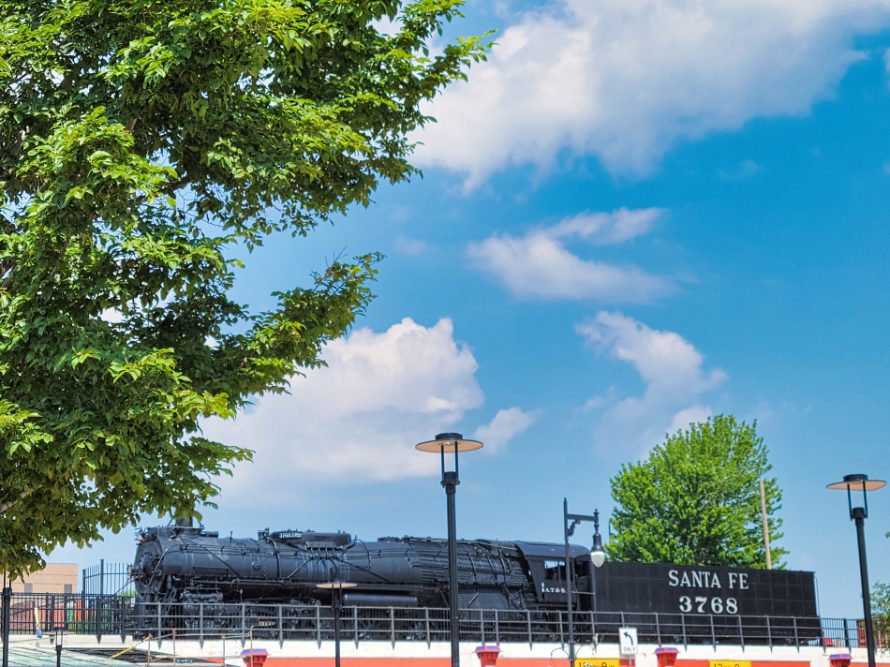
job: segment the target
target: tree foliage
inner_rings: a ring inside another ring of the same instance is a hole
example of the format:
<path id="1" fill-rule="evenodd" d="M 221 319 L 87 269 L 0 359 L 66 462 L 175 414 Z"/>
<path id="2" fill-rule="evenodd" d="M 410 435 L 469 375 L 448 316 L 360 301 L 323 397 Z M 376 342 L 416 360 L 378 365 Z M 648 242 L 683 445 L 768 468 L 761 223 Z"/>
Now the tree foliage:
<path id="1" fill-rule="evenodd" d="M 335 262 L 322 273 L 276 292 L 277 306 L 257 313 L 229 298 L 239 258 L 276 231 L 304 235 L 354 204 L 366 205 L 380 179 L 395 183 L 411 176 L 409 132 L 428 121 L 419 107 L 483 56 L 482 38 L 461 38 L 430 55 L 429 45 L 458 11 L 459 0 L 0 0 L 0 539 L 0 568 L 15 573 L 39 564 L 39 552 L 71 539 L 80 544 L 97 537 L 100 528 L 121 529 L 148 511 L 189 513 L 216 493 L 212 479 L 250 452 L 201 438 L 198 420 L 210 416 L 231 417 L 253 394 L 283 390 L 290 374 L 318 364 L 322 343 L 341 335 L 369 300 L 376 255 Z"/>
<path id="2" fill-rule="evenodd" d="M 871 594 L 871 599 L 873 614 L 873 625 L 875 633 L 878 637 L 881 637 L 885 645 L 890 636 L 890 584 L 876 582 L 873 586 Z"/>
<path id="3" fill-rule="evenodd" d="M 612 496 L 615 503 L 612 522 L 614 532 L 609 541 L 608 554 L 613 560 L 694 565 L 731 566 L 763 568 L 767 564 L 763 542 L 759 480 L 764 479 L 773 566 L 777 566 L 786 550 L 774 544 L 781 536 L 781 520 L 775 515 L 781 504 L 781 491 L 775 478 L 765 478 L 771 467 L 766 446 L 756 432 L 756 425 L 736 421 L 731 415 L 714 417 L 668 436 L 665 442 L 655 447 L 646 461 L 624 465 L 611 481 Z"/>

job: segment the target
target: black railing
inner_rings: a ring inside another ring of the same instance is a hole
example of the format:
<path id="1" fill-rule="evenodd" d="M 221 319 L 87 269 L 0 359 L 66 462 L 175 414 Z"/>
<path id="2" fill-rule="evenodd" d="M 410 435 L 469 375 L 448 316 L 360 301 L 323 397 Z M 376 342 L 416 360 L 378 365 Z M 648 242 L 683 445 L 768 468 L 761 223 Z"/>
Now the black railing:
<path id="1" fill-rule="evenodd" d="M 131 634 L 125 629 L 132 626 L 133 610 L 133 598 L 109 595 L 14 593 L 11 600 L 10 619 L 10 634 L 29 634 L 50 633 L 58 630 L 68 633 L 102 635 L 122 635 Z"/>
<path id="2" fill-rule="evenodd" d="M 14 593 L 9 625 L 11 634 L 49 633 L 54 631 L 101 636 L 146 636 L 200 640 L 231 637 L 277 640 L 327 641 L 333 639 L 333 615 L 329 606 L 233 603 L 135 604 L 132 598 L 106 595 Z M 577 644 L 618 643 L 619 627 L 636 627 L 640 643 L 680 645 L 700 645 L 860 647 L 865 642 L 855 620 L 830 618 L 594 612 L 574 612 L 574 637 Z M 449 640 L 448 609 L 434 608 L 343 607 L 341 619 L 341 641 L 359 643 L 366 641 L 400 642 L 405 641 L 444 642 Z M 473 609 L 461 611 L 460 640 L 481 643 L 521 642 L 530 644 L 566 642 L 567 638 L 566 611 L 514 611 Z M 887 647 L 887 637 L 878 637 L 878 646 Z"/>
<path id="3" fill-rule="evenodd" d="M 87 595 L 111 595 L 134 594 L 135 588 L 130 571 L 130 564 L 121 562 L 107 562 L 103 559 L 98 564 L 82 569 L 82 584 L 81 593 Z"/>

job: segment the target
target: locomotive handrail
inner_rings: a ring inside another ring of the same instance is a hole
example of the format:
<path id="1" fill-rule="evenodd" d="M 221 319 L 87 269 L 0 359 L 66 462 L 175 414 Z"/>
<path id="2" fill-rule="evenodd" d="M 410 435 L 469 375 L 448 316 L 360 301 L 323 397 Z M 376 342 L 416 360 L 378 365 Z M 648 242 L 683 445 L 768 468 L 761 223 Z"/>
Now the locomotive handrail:
<path id="1" fill-rule="evenodd" d="M 181 639 L 239 638 L 242 643 L 248 638 L 278 641 L 300 640 L 320 643 L 332 640 L 332 609 L 324 605 L 308 605 L 241 603 L 135 603 L 133 599 L 107 595 L 13 593 L 9 632 L 18 635 L 59 630 L 67 633 L 142 637 L 149 634 L 164 641 L 174 633 Z M 851 619 L 784 616 L 711 615 L 588 611 L 574 615 L 575 638 L 578 644 L 617 643 L 618 627 L 636 626 L 641 643 L 700 645 L 735 644 L 745 649 L 750 646 L 813 646 L 854 648 L 865 644 L 860 622 Z M 341 639 L 356 643 L 376 641 L 390 642 L 419 641 L 429 644 L 448 640 L 448 609 L 423 607 L 345 606 L 341 621 Z M 564 611 L 484 609 L 461 610 L 460 633 L 462 641 L 484 642 L 563 643 L 566 620 Z M 878 649 L 887 650 L 888 637 L 877 637 Z"/>

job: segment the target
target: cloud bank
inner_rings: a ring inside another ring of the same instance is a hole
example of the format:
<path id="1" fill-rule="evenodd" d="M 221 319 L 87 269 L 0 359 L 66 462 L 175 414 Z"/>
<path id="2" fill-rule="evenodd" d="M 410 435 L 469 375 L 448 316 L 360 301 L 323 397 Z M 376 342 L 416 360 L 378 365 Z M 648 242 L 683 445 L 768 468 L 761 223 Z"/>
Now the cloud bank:
<path id="1" fill-rule="evenodd" d="M 468 246 L 467 257 L 476 268 L 489 274 L 504 285 L 514 296 L 547 300 L 570 299 L 591 299 L 604 302 L 646 302 L 670 292 L 672 288 L 670 281 L 633 266 L 623 266 L 579 257 L 567 248 L 567 243 L 575 238 L 589 245 L 602 246 L 623 243 L 648 233 L 664 211 L 656 208 L 634 210 L 620 209 L 611 213 L 586 213 L 566 219 L 551 227 L 535 229 L 524 236 L 496 235 Z"/>
<path id="2" fill-rule="evenodd" d="M 691 422 L 704 420 L 712 413 L 710 407 L 701 402 L 703 396 L 720 385 L 727 377 L 720 368 L 704 369 L 704 357 L 693 345 L 675 332 L 655 330 L 634 319 L 616 312 L 599 312 L 595 318 L 578 326 L 577 332 L 598 351 L 631 365 L 645 386 L 642 395 L 618 399 L 612 391 L 606 398 L 588 400 L 588 408 L 603 410 L 602 418 L 595 432 L 596 447 L 602 451 L 609 451 L 642 453 L 662 440 L 665 433 L 684 428 Z"/>
<path id="3" fill-rule="evenodd" d="M 299 503 L 303 485 L 315 482 L 382 482 L 439 473 L 438 458 L 415 453 L 413 445 L 439 432 L 455 430 L 468 412 L 481 406 L 484 398 L 475 376 L 478 365 L 470 349 L 454 340 L 453 324 L 446 318 L 427 328 L 407 317 L 380 334 L 364 327 L 327 345 L 322 355 L 328 366 L 307 371 L 306 377 L 294 377 L 290 384 L 290 395 L 271 395 L 260 397 L 253 408 L 233 421 L 211 420 L 204 424 L 205 436 L 255 450 L 254 462 L 239 464 L 234 477 L 220 480 L 225 501 L 254 507 L 269 501 Z M 495 450 L 505 448 L 510 439 L 530 426 L 532 417 L 515 407 L 497 413 L 492 422 L 478 430 L 491 438 Z"/>
<path id="4" fill-rule="evenodd" d="M 890 0 L 600 0 L 564 0 L 521 15 L 500 34 L 487 62 L 474 67 L 467 82 L 451 86 L 425 110 L 440 121 L 427 126 L 416 138 L 424 143 L 416 153 L 420 165 L 445 167 L 465 174 L 469 188 L 510 165 L 531 164 L 546 169 L 562 154 L 596 156 L 611 173 L 643 175 L 653 170 L 664 153 L 680 140 L 696 139 L 714 131 L 735 130 L 756 117 L 806 114 L 815 102 L 829 97 L 850 65 L 865 56 L 851 46 L 854 36 L 890 25 Z"/>

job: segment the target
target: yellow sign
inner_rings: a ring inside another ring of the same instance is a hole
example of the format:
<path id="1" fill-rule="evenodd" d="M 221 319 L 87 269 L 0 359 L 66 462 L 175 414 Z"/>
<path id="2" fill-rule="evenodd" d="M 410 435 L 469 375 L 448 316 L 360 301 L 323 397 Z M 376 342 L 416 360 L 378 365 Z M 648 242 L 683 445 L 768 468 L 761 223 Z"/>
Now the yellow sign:
<path id="1" fill-rule="evenodd" d="M 751 662 L 743 660 L 709 660 L 709 667 L 751 667 Z"/>
<path id="2" fill-rule="evenodd" d="M 616 658 L 577 658 L 575 661 L 575 667 L 620 667 L 620 660 Z"/>

